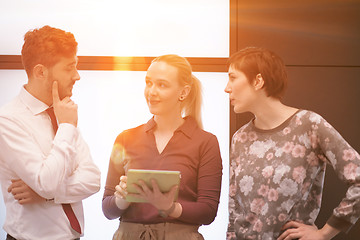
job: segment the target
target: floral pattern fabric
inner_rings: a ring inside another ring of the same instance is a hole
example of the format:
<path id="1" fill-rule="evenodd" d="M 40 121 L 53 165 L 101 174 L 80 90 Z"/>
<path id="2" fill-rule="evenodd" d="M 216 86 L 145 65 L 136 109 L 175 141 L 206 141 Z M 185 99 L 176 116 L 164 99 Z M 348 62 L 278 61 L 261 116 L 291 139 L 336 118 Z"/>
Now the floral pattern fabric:
<path id="1" fill-rule="evenodd" d="M 336 130 L 319 115 L 313 112 L 305 110 L 300 110 L 277 128 L 270 130 L 264 130 L 258 129 L 253 125 L 252 121 L 242 127 L 234 134 L 231 146 L 230 170 L 229 209 L 229 225 L 226 239 L 257 239 L 266 240 L 275 239 L 279 236 L 282 226 L 288 221 L 293 220 L 309 224 L 313 224 L 320 210 L 326 164 L 331 164 L 337 173 L 340 179 L 347 183 L 349 187 L 347 192 L 340 204 L 333 212 L 334 217 L 340 221 L 344 221 L 350 224 L 354 224 L 360 216 L 360 156 L 341 136 Z"/>

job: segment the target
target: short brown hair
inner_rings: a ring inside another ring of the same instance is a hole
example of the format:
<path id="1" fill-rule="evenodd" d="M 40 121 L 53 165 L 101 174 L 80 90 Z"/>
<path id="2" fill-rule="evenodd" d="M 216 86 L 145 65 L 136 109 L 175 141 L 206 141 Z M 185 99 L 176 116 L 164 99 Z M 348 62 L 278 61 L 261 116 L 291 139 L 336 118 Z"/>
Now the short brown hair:
<path id="1" fill-rule="evenodd" d="M 251 83 L 259 73 L 264 80 L 264 88 L 268 96 L 275 97 L 273 98 L 281 99 L 285 92 L 287 85 L 287 75 L 284 62 L 278 55 L 271 51 L 264 48 L 254 47 L 248 47 L 241 50 L 234 54 L 229 58 L 228 65 L 234 68 L 239 71 L 243 72 Z"/>
<path id="2" fill-rule="evenodd" d="M 26 33 L 24 37 L 24 42 L 21 53 L 22 55 L 22 62 L 29 78 L 32 74 L 33 67 L 38 64 L 42 64 L 47 67 L 51 67 L 62 57 L 70 57 L 77 54 L 77 46 L 78 44 L 75 39 L 73 34 L 69 32 L 66 32 L 60 29 L 51 27 L 46 25 L 41 28 L 31 30 Z"/>

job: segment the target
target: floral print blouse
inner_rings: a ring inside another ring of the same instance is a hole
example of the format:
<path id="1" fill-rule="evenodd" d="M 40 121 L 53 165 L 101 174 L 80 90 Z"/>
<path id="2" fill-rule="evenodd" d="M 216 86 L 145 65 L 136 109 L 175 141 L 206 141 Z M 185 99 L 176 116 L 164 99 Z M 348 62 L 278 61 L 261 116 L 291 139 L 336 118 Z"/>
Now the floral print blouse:
<path id="1" fill-rule="evenodd" d="M 347 183 L 349 187 L 346 194 L 341 202 L 333 212 L 333 216 L 328 220 L 328 224 L 339 229 L 347 228 L 356 222 L 360 215 L 360 156 L 325 119 L 313 112 L 305 110 L 300 110 L 275 129 L 267 130 L 256 129 L 252 121 L 242 127 L 234 134 L 231 145 L 230 170 L 229 209 L 229 225 L 226 239 L 248 239 L 269 240 L 275 239 L 279 236 L 282 226 L 288 221 L 293 220 L 309 224 L 313 224 L 320 210 L 326 164 L 331 164 L 340 179 Z"/>

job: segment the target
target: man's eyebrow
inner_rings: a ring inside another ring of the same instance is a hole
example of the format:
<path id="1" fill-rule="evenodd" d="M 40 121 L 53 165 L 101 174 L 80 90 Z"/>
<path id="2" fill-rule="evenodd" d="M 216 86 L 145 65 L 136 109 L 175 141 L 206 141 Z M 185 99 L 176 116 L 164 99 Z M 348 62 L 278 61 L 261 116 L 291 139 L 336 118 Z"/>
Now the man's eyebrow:
<path id="1" fill-rule="evenodd" d="M 77 56 L 76 59 L 67 65 L 77 65 L 79 63 L 79 59 Z"/>

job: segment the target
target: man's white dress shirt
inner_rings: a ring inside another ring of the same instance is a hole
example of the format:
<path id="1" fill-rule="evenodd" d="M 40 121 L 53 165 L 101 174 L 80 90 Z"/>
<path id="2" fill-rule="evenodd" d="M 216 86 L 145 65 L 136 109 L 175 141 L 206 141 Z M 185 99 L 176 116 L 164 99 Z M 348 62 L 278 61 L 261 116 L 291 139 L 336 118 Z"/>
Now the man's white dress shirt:
<path id="1" fill-rule="evenodd" d="M 6 209 L 6 219 L 3 227 L 5 231 L 17 239 L 36 240 L 62 240 L 78 238 L 80 234 L 73 230 L 62 208 L 61 203 L 70 203 L 79 221 L 83 234 L 84 230 L 84 218 L 82 200 L 99 191 L 100 187 L 100 171 L 93 161 L 87 145 L 81 136 L 79 130 L 72 125 L 64 123 L 60 124 L 55 137 L 50 118 L 46 112 L 48 106 L 34 97 L 22 87 L 19 95 L 11 102 L 0 109 L 0 181 Z M 52 201 L 20 205 L 7 190 L 11 183 L 11 179 L 21 179 L 30 187 L 41 196 L 47 199 L 55 199 Z"/>

